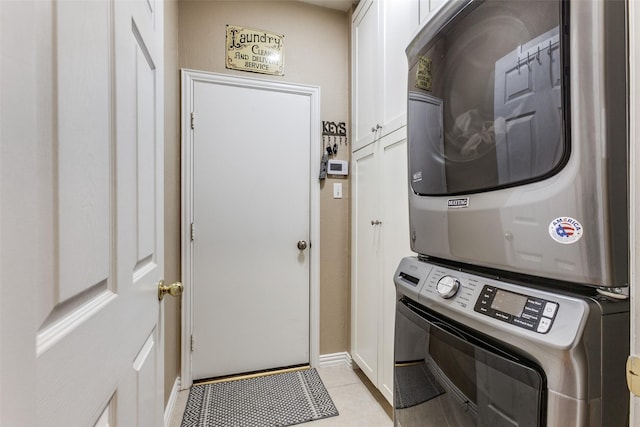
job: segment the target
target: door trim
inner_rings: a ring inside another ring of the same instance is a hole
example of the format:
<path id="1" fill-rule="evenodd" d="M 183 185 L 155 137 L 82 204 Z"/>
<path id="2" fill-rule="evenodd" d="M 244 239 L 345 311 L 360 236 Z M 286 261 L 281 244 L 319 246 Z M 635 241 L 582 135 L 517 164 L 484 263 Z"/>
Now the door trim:
<path id="1" fill-rule="evenodd" d="M 640 140 L 640 126 L 633 120 L 629 120 L 629 127 L 629 186 L 630 226 L 629 235 L 630 241 L 634 242 L 640 240 L 640 210 L 637 205 L 640 200 L 640 168 L 637 163 L 640 159 L 640 151 L 637 147 Z M 636 117 L 640 109 L 640 87 L 637 82 L 640 75 L 640 44 L 637 38 L 640 34 L 640 7 L 636 2 L 628 1 L 629 31 L 629 117 Z M 640 290 L 640 253 L 637 243 L 630 245 L 630 296 L 631 300 L 630 311 L 631 316 L 630 356 L 640 355 L 640 341 L 638 334 L 640 323 L 640 298 L 637 297 Z M 629 425 L 637 425 L 640 421 L 640 397 L 630 392 L 631 399 Z"/>
<path id="2" fill-rule="evenodd" d="M 181 164 L 182 168 L 181 201 L 181 252 L 182 282 L 184 287 L 182 308 L 181 347 L 181 389 L 189 389 L 193 382 L 191 367 L 191 338 L 193 327 L 192 304 L 192 283 L 193 261 L 191 233 L 191 226 L 193 215 L 193 178 L 191 116 L 194 84 L 200 82 L 284 92 L 309 96 L 310 102 L 310 188 L 310 225 L 309 236 L 310 244 L 309 313 L 310 319 L 309 349 L 310 363 L 312 367 L 318 367 L 319 360 L 320 256 L 320 187 L 318 182 L 320 157 L 320 88 L 315 86 L 285 83 L 277 81 L 182 69 L 181 74 Z"/>

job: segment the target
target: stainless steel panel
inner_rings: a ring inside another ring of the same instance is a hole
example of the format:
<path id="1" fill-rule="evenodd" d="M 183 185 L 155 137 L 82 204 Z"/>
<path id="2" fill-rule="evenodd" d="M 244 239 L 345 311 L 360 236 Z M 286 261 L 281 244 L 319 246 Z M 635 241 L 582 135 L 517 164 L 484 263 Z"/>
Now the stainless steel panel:
<path id="1" fill-rule="evenodd" d="M 562 170 L 545 180 L 489 192 L 455 196 L 469 198 L 468 206 L 463 208 L 448 208 L 448 196 L 425 197 L 409 192 L 409 208 L 412 251 L 433 257 L 451 261 L 590 286 L 613 287 L 628 287 L 627 131 L 628 127 L 625 14 L 625 2 L 599 1 L 571 1 L 569 5 L 569 29 L 570 75 L 566 82 L 569 87 L 568 107 L 570 111 L 569 133 L 570 137 L 570 157 Z M 417 34 L 407 50 L 410 68 L 430 39 L 471 1 L 454 1 L 447 3 L 433 15 Z M 560 244 L 550 237 L 549 229 L 554 220 L 561 217 L 576 218 L 582 225 L 582 238 L 573 244 Z"/>
<path id="2" fill-rule="evenodd" d="M 428 309 L 461 325 L 481 337 L 490 337 L 506 349 L 539 365 L 546 375 L 548 394 L 548 425 L 604 426 L 625 425 L 628 415 L 628 397 L 624 376 L 624 365 L 629 343 L 629 304 L 625 301 L 610 301 L 598 296 L 584 297 L 567 295 L 519 285 L 421 261 L 413 257 L 402 260 L 394 277 L 399 298 L 407 296 Z M 475 312 L 472 304 L 485 283 L 502 289 L 559 303 L 554 323 L 547 334 L 527 330 Z M 427 346 L 426 340 L 413 330 L 411 339 L 406 331 L 411 329 L 398 317 L 396 333 L 400 340 L 396 342 L 396 354 L 400 356 L 407 343 L 419 343 L 412 348 L 411 359 L 417 361 L 416 351 Z M 433 284 L 444 275 L 453 276 L 461 282 L 460 292 L 451 299 L 440 298 L 433 290 Z M 399 278 L 399 273 L 409 271 L 420 281 L 414 286 Z M 419 409 L 413 408 L 402 414 L 415 414 Z"/>

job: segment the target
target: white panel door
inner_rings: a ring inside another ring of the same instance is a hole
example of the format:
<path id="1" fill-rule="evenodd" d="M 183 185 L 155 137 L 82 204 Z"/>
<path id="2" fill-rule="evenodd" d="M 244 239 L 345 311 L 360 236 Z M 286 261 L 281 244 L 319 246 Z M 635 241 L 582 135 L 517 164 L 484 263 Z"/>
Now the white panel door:
<path id="1" fill-rule="evenodd" d="M 157 426 L 162 424 L 163 363 L 157 285 L 163 274 L 163 184 L 162 81 L 162 3 L 154 1 L 37 1 L 0 3 L 1 78 L 2 98 L 1 110 L 0 213 L 2 305 L 0 424 L 10 426 L 89 426 L 94 425 Z"/>
<path id="2" fill-rule="evenodd" d="M 353 359 L 374 384 L 378 385 L 378 333 L 380 322 L 380 268 L 379 263 L 381 247 L 381 217 L 378 204 L 379 184 L 374 143 L 352 154 L 352 195 L 353 199 L 352 212 L 353 239 L 352 254 L 352 294 L 351 351 Z"/>
<path id="3" fill-rule="evenodd" d="M 192 378 L 199 379 L 310 363 L 310 221 L 311 97 L 286 84 L 276 85 L 257 80 L 221 78 L 216 81 L 196 81 L 193 86 L 194 129 L 192 133 L 193 206 L 192 219 L 194 225 L 191 292 L 193 321 Z"/>

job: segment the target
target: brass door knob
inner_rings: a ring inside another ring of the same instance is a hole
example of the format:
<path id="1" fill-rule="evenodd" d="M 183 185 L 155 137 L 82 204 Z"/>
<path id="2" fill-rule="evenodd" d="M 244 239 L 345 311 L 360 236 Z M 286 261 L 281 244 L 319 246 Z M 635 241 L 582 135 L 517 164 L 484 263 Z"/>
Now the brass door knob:
<path id="1" fill-rule="evenodd" d="M 176 282 L 169 285 L 165 285 L 163 280 L 161 280 L 158 285 L 158 299 L 161 301 L 166 294 L 176 297 L 182 295 L 183 291 L 183 286 L 181 282 Z"/>

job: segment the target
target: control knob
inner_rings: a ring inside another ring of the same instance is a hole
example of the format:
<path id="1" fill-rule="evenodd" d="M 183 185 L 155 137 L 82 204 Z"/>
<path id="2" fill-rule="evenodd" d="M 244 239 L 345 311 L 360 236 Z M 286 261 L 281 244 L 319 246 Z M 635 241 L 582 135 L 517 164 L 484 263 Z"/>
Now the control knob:
<path id="1" fill-rule="evenodd" d="M 439 296 L 445 299 L 449 299 L 456 295 L 459 288 L 460 284 L 459 280 L 454 277 L 450 276 L 444 276 L 437 282 L 436 286 L 436 290 Z"/>

